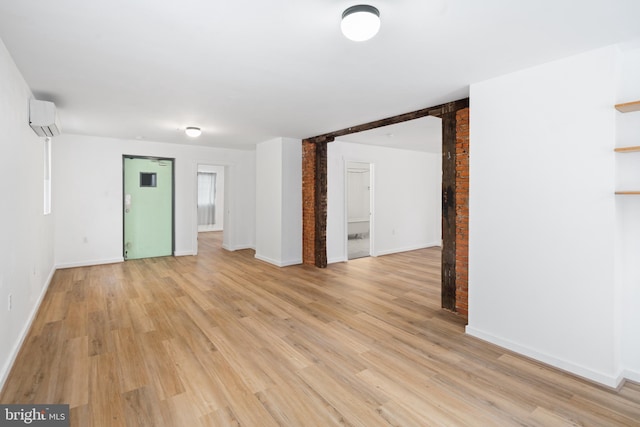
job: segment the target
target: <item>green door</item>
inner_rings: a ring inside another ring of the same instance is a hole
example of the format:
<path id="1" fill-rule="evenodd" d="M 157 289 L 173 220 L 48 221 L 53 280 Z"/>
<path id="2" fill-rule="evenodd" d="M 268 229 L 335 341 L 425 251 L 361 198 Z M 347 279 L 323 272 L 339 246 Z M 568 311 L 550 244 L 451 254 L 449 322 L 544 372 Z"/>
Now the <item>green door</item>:
<path id="1" fill-rule="evenodd" d="M 155 159 L 124 156 L 124 163 L 124 259 L 135 259 L 173 255 L 173 159 Z"/>

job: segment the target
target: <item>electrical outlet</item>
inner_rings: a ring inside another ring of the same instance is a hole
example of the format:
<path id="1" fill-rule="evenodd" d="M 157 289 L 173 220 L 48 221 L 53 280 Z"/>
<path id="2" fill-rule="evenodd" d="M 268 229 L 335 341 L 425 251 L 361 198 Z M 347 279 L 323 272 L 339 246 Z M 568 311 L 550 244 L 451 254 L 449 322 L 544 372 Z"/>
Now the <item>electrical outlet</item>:
<path id="1" fill-rule="evenodd" d="M 8 311 L 11 311 L 12 309 L 12 296 L 10 293 L 8 296 Z"/>

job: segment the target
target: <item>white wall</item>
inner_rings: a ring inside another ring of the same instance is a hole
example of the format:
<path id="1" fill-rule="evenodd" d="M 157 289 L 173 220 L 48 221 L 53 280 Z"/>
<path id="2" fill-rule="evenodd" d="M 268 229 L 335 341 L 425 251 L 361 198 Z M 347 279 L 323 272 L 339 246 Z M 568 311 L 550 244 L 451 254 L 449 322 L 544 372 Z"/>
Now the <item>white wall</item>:
<path id="1" fill-rule="evenodd" d="M 294 265 L 302 263 L 302 146 L 300 140 L 285 138 L 278 138 L 256 145 L 256 258 L 280 266 Z"/>
<path id="2" fill-rule="evenodd" d="M 45 216 L 43 207 L 44 185 L 43 139 L 37 137 L 28 124 L 28 102 L 33 96 L 2 42 L 0 40 L 0 193 L 4 202 L 0 214 L 0 389 L 3 384 L 23 339 L 53 274 L 54 265 L 53 244 L 53 215 Z M 12 300 L 12 310 L 8 309 L 9 294 Z"/>
<path id="3" fill-rule="evenodd" d="M 258 144 L 256 150 L 256 258 L 278 265 L 280 261 L 282 242 L 282 155 L 281 147 L 283 143 L 279 138 Z"/>
<path id="4" fill-rule="evenodd" d="M 621 332 L 621 363 L 624 370 L 624 376 L 640 383 L 640 196 L 616 196 L 616 203 L 618 218 L 619 278 L 621 287 L 619 317 Z M 640 100 L 640 48 L 622 50 L 620 57 L 620 81 L 616 103 L 622 103 Z M 640 190 L 640 152 L 615 154 L 617 171 L 616 190 Z M 640 146 L 640 112 L 623 114 L 616 113 L 617 131 L 616 146 Z"/>
<path id="5" fill-rule="evenodd" d="M 224 205 L 225 181 L 225 166 L 220 166 L 204 164 L 198 164 L 198 172 L 208 172 L 216 174 L 215 183 L 215 198 L 214 202 L 215 206 L 214 222 L 214 226 L 199 226 L 199 231 L 222 231 L 224 227 L 224 213 L 225 209 Z"/>
<path id="6" fill-rule="evenodd" d="M 189 255 L 197 253 L 197 167 L 199 163 L 226 165 L 227 197 L 226 212 L 225 247 L 231 250 L 253 247 L 255 232 L 255 153 L 251 151 L 230 150 L 186 145 L 73 135 L 63 135 L 53 140 L 53 197 L 56 214 L 55 229 L 55 244 L 56 266 L 64 267 L 122 261 L 122 154 L 175 158 L 175 255 Z"/>
<path id="7" fill-rule="evenodd" d="M 616 115 L 614 108 L 616 89 L 616 48 L 605 48 L 471 85 L 470 132 L 469 318 L 468 333 L 607 385 L 616 387 L 620 370 L 616 312 L 615 251 L 616 201 L 614 196 Z"/>
<path id="8" fill-rule="evenodd" d="M 345 168 L 348 161 L 372 163 L 373 189 L 371 195 L 373 202 L 372 244 L 374 256 L 417 249 L 441 244 L 441 186 L 442 178 L 441 155 L 430 153 L 335 141 L 328 145 L 327 256 L 329 263 L 347 261 L 346 240 L 346 210 L 345 205 L 346 177 Z"/>
<path id="9" fill-rule="evenodd" d="M 283 180 L 282 185 L 283 202 L 282 219 L 283 228 L 282 241 L 282 264 L 287 265 L 302 264 L 302 143 L 300 139 L 282 138 L 282 157 L 283 161 L 282 170 L 282 176 Z"/>

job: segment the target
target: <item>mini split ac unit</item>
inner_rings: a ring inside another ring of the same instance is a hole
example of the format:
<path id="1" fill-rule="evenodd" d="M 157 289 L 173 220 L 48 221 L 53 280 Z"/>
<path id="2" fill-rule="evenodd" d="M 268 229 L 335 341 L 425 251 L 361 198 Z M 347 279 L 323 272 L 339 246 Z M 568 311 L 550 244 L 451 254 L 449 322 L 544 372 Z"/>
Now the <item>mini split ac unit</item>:
<path id="1" fill-rule="evenodd" d="M 55 104 L 52 102 L 31 99 L 29 107 L 29 124 L 36 134 L 41 137 L 50 137 L 59 135 L 61 131 L 61 127 L 58 120 Z"/>

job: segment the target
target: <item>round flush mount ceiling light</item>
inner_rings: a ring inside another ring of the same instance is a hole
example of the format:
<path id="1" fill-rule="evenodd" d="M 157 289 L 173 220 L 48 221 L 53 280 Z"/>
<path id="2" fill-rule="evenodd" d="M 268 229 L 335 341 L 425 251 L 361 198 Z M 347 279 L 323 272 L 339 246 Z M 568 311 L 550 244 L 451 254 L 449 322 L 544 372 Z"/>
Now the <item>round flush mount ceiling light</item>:
<path id="1" fill-rule="evenodd" d="M 200 136 L 202 132 L 200 128 L 196 127 L 186 127 L 185 132 L 187 136 L 192 137 L 196 137 Z"/>
<path id="2" fill-rule="evenodd" d="M 370 39 L 376 35 L 380 28 L 380 14 L 378 9 L 369 5 L 358 5 L 347 8 L 342 15 L 341 29 L 344 36 L 353 41 L 365 41 Z"/>

